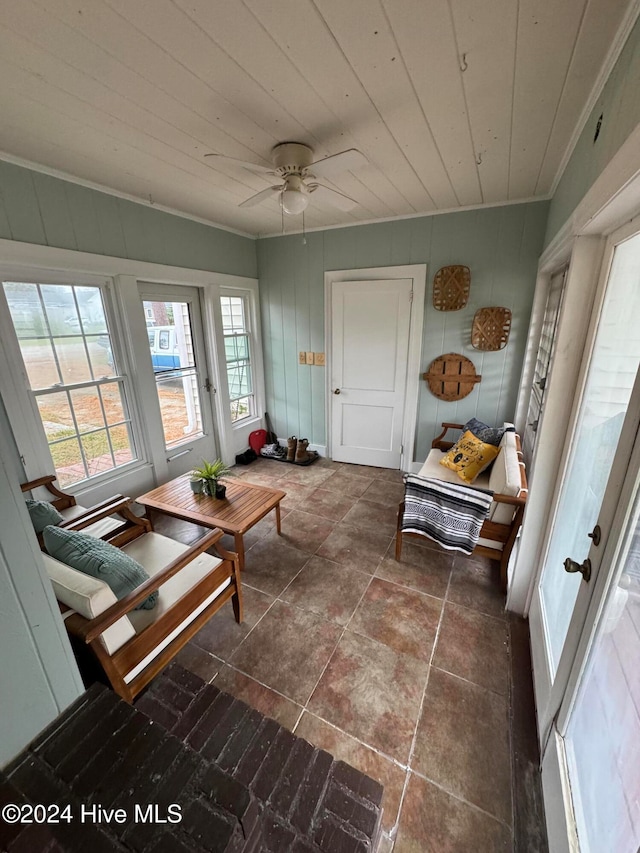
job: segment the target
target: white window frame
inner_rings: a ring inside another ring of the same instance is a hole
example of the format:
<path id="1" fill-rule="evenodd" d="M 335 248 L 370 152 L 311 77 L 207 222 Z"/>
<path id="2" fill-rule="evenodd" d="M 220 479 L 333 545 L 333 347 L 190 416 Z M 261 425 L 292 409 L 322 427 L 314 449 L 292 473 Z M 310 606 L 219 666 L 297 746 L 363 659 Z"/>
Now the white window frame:
<path id="1" fill-rule="evenodd" d="M 246 416 L 232 420 L 233 428 L 240 427 L 245 420 L 256 418 L 256 404 L 254 388 L 253 366 L 255 345 L 251 320 L 250 301 L 250 294 L 238 292 L 232 293 L 221 290 L 219 299 L 238 299 L 242 302 L 243 312 L 244 328 L 242 332 L 225 332 L 223 319 L 223 339 L 239 337 L 246 337 L 248 352 L 247 359 L 249 371 L 251 391 L 247 394 L 232 396 L 229 386 L 228 375 L 229 362 L 227 356 L 225 346 L 225 364 L 230 405 L 229 409 L 231 414 L 231 404 L 239 400 L 250 398 L 250 412 Z"/>
<path id="2" fill-rule="evenodd" d="M 0 369 L 0 390 L 10 422 L 14 425 L 15 440 L 25 468 L 26 476 L 32 479 L 47 473 L 54 473 L 55 469 L 36 399 L 23 360 L 19 341 L 7 303 L 4 288 L 0 288 L 0 351 L 2 358 Z M 113 283 L 110 279 L 83 273 L 79 275 L 71 270 L 63 272 L 39 267 L 15 267 L 0 263 L 0 277 L 2 281 L 10 281 L 96 287 L 100 288 L 112 346 L 119 369 L 117 379 L 123 383 L 132 444 L 137 458 L 102 473 L 90 476 L 64 488 L 72 493 L 95 488 L 145 465 L 145 447 L 135 400 L 135 389 L 131 381 L 131 370 L 119 330 L 119 320 L 114 298 Z"/>
<path id="3" fill-rule="evenodd" d="M 258 280 L 228 276 L 217 276 L 217 281 L 213 286 L 205 290 L 205 306 L 208 322 L 214 329 L 214 338 L 215 342 L 213 372 L 216 377 L 216 412 L 222 458 L 229 464 L 235 462 L 235 455 L 247 449 L 249 433 L 263 426 L 262 414 L 264 410 L 266 397 L 265 390 L 262 340 L 261 330 Z M 226 357 L 220 300 L 220 296 L 241 296 L 246 298 L 247 319 L 251 332 L 254 409 L 254 415 L 232 423 L 226 365 Z"/>
<path id="4" fill-rule="evenodd" d="M 135 382 L 139 366 L 138 359 L 148 347 L 145 319 L 138 293 L 138 282 L 201 287 L 205 336 L 210 344 L 207 348 L 207 365 L 215 393 L 215 425 L 220 456 L 231 465 L 236 454 L 247 448 L 249 432 L 261 426 L 265 401 L 258 279 L 205 270 L 197 270 L 0 239 L 0 272 L 7 278 L 21 280 L 44 275 L 52 282 L 68 283 L 70 275 L 76 283 L 109 283 L 116 315 L 112 336 L 123 356 L 122 370 Z M 221 288 L 249 293 L 255 344 L 254 372 L 256 403 L 256 417 L 242 421 L 240 426 L 233 428 L 224 392 L 226 388 L 226 372 L 222 341 L 222 328 L 219 296 Z M 108 497 L 115 492 L 136 495 L 166 480 L 166 459 L 153 456 L 147 437 L 154 427 L 144 410 L 144 396 L 140 398 L 136 387 L 133 399 L 129 401 L 132 417 L 139 426 L 140 434 L 136 436 L 139 461 L 114 470 L 118 475 L 107 473 L 84 483 L 92 486 L 73 492 L 86 504 Z M 14 374 L 15 353 L 3 357 L 0 366 L 0 393 L 16 436 L 25 469 L 25 478 L 35 478 L 50 468 L 51 464 L 40 423 L 25 382 Z M 0 353 L 6 340 L 6 335 L 1 335 Z M 120 317 L 128 318 L 125 326 Z M 0 334 L 3 319 L 0 315 Z"/>

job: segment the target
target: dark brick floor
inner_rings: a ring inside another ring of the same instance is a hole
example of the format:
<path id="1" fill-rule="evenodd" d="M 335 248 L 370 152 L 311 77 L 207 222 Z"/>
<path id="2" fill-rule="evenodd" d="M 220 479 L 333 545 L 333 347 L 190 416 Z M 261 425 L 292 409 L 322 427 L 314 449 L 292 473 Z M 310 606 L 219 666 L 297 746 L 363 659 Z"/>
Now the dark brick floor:
<path id="1" fill-rule="evenodd" d="M 105 687 L 95 684 L 0 775 L 0 804 L 60 806 L 62 819 L 57 822 L 27 824 L 0 822 L 0 849 L 9 853 L 132 851 L 146 853 L 372 853 L 376 850 L 380 828 L 382 785 L 295 735 L 282 726 L 174 663 L 158 678 L 133 709 Z"/>

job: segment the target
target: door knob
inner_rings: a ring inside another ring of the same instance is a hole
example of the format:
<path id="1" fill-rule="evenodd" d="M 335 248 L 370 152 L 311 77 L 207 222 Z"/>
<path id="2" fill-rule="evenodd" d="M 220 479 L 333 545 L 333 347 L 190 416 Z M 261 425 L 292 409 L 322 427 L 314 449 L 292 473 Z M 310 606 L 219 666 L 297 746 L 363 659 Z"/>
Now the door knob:
<path id="1" fill-rule="evenodd" d="M 586 582 L 589 582 L 591 575 L 591 562 L 589 558 L 585 559 L 582 564 L 578 563 L 570 558 L 566 558 L 564 562 L 564 568 L 567 573 L 578 573 L 582 574 L 583 578 Z"/>
<path id="2" fill-rule="evenodd" d="M 335 395 L 339 395 L 341 392 L 340 388 L 336 388 L 333 392 Z"/>

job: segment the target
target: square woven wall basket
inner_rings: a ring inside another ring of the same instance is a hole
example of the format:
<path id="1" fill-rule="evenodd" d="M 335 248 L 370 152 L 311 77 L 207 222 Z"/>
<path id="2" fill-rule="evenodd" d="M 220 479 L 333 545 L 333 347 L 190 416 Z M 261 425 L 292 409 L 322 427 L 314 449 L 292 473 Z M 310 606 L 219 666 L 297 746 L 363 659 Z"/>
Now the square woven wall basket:
<path id="1" fill-rule="evenodd" d="M 483 351 L 497 351 L 503 349 L 508 341 L 511 327 L 512 313 L 510 309 L 502 307 L 486 307 L 478 310 L 474 316 L 471 335 L 471 343 L 474 348 Z"/>
<path id="2" fill-rule="evenodd" d="M 433 289 L 433 304 L 436 309 L 442 311 L 453 311 L 462 309 L 467 303 L 469 296 L 471 278 L 469 267 L 460 265 L 451 265 L 439 269 L 435 275 Z"/>

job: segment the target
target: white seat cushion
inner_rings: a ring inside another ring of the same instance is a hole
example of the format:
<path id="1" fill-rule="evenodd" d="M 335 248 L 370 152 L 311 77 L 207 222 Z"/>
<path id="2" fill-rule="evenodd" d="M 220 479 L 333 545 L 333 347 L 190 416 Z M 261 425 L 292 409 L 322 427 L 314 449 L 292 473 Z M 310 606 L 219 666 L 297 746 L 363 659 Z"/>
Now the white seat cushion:
<path id="1" fill-rule="evenodd" d="M 488 489 L 496 493 L 511 496 L 518 496 L 521 487 L 520 468 L 514 432 L 505 432 L 500 444 L 500 451 L 489 470 L 482 472 L 470 486 L 472 488 Z M 446 452 L 433 448 L 419 472 L 419 476 L 428 477 L 460 485 L 464 484 L 459 475 L 439 464 Z M 510 524 L 516 508 L 512 505 L 493 502 L 487 519 L 502 524 Z M 498 547 L 498 543 L 493 542 L 490 547 Z"/>
<path id="2" fill-rule="evenodd" d="M 122 519 L 119 520 L 112 517 L 107 517 L 83 529 L 82 532 L 87 533 L 99 539 L 112 531 L 122 524 Z M 76 505 L 59 511 L 65 522 L 74 519 L 87 511 L 86 507 L 76 504 Z"/>
<path id="3" fill-rule="evenodd" d="M 520 462 L 517 454 L 516 437 L 514 432 L 505 432 L 500 443 L 500 452 L 493 465 L 489 479 L 489 488 L 496 493 L 514 497 L 519 495 L 521 487 Z M 508 504 L 495 504 L 490 514 L 490 519 L 497 523 L 510 524 L 516 508 Z"/>
<path id="4" fill-rule="evenodd" d="M 223 561 L 203 552 L 168 581 L 159 587 L 159 597 L 155 608 L 151 610 L 135 610 L 128 615 L 136 633 L 140 633 L 150 624 L 159 618 L 180 598 Z M 152 531 L 123 546 L 122 550 L 140 563 L 151 578 L 187 550 L 188 546 Z"/>
<path id="5" fill-rule="evenodd" d="M 90 620 L 96 617 L 118 601 L 111 589 L 105 582 L 77 570 L 43 553 L 44 565 L 53 587 L 56 598 L 60 603 Z M 101 638 L 108 652 L 112 654 L 135 635 L 135 631 L 127 616 L 123 617 L 102 633 Z"/>
<path id="6" fill-rule="evenodd" d="M 486 471 L 479 474 L 473 484 L 467 484 L 459 477 L 457 473 L 447 468 L 440 464 L 440 460 L 445 456 L 445 452 L 436 449 L 432 449 L 422 467 L 418 473 L 420 476 L 433 478 L 459 485 L 469 485 L 473 488 L 477 488 L 486 489 L 490 488 L 489 483 L 489 475 Z"/>

